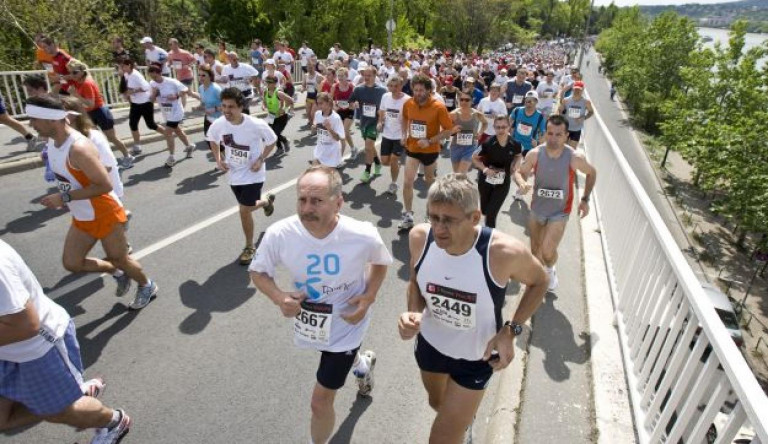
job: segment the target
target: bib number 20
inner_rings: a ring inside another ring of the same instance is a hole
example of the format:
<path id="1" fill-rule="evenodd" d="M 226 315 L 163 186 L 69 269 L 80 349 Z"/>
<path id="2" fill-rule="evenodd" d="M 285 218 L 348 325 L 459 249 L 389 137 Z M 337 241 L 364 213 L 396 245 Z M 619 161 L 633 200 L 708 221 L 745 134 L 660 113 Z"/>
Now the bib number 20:
<path id="1" fill-rule="evenodd" d="M 310 263 L 307 267 L 307 275 L 319 275 L 323 273 L 327 275 L 337 275 L 340 271 L 340 260 L 338 255 L 331 253 L 332 254 L 327 254 L 322 257 L 318 255 L 314 254 L 307 255 L 307 257 L 310 261 Z"/>

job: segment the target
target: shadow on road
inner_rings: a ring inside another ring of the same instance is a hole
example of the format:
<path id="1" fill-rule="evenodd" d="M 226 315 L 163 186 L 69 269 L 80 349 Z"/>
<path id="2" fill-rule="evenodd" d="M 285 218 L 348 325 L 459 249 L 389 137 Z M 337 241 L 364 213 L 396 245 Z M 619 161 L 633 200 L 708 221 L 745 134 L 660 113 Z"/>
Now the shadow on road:
<path id="1" fill-rule="evenodd" d="M 547 292 L 543 303 L 537 310 L 533 318 L 533 331 L 530 345 L 540 349 L 545 352 L 544 367 L 549 377 L 554 381 L 564 381 L 570 378 L 570 369 L 566 363 L 571 363 L 580 365 L 586 363 L 590 358 L 590 335 L 584 331 L 579 334 L 579 338 L 583 343 L 577 344 L 572 325 L 566 316 L 553 305 L 557 297 L 553 292 Z M 547 326 L 547 329 L 536 329 L 537 322 Z"/>
<path id="2" fill-rule="evenodd" d="M 511 206 L 501 213 L 509 215 L 511 220 L 514 224 L 524 228 L 524 234 L 526 237 L 530 237 L 528 226 L 530 215 L 530 209 L 528 203 L 523 200 L 512 200 Z"/>
<path id="3" fill-rule="evenodd" d="M 179 195 L 186 194 L 196 191 L 202 191 L 218 187 L 217 181 L 220 176 L 222 176 L 223 172 L 212 170 L 210 169 L 196 176 L 188 177 L 179 182 L 176 189 L 175 194 Z"/>
<path id="4" fill-rule="evenodd" d="M 0 235 L 4 235 L 10 233 L 26 233 L 36 231 L 36 230 L 45 226 L 45 223 L 52 219 L 68 213 L 68 211 L 60 210 L 53 210 L 46 208 L 42 208 L 41 210 L 33 211 L 25 211 L 23 216 L 8 222 L 4 228 L 0 229 Z"/>
<path id="5" fill-rule="evenodd" d="M 212 319 L 214 313 L 226 313 L 238 308 L 255 294 L 255 290 L 248 287 L 249 276 L 244 267 L 235 262 L 221 268 L 208 278 L 202 285 L 193 280 L 189 280 L 180 285 L 179 292 L 182 303 L 186 306 L 194 310 L 188 317 L 181 322 L 179 329 L 182 333 L 191 335 L 199 333 L 206 328 Z"/>
<path id="6" fill-rule="evenodd" d="M 357 423 L 372 402 L 372 398 L 367 396 L 359 396 L 359 394 L 351 407 L 348 415 L 340 425 L 336 433 L 329 442 L 329 444 L 347 444 L 351 442 L 354 429 Z"/>
<path id="7" fill-rule="evenodd" d="M 81 326 L 76 326 L 77 335 L 81 350 L 81 354 L 84 368 L 88 368 L 97 362 L 107 344 L 111 338 L 119 333 L 127 327 L 139 314 L 139 310 L 129 310 L 126 305 L 119 303 L 115 303 L 110 311 L 106 313 L 101 317 Z M 97 329 L 107 322 L 116 318 L 118 318 L 108 327 L 100 331 L 92 337 L 88 337 L 89 334 Z"/>
<path id="8" fill-rule="evenodd" d="M 152 182 L 164 179 L 166 179 L 171 176 L 172 169 L 168 168 L 161 164 L 154 168 L 150 169 L 143 173 L 137 174 L 131 174 L 127 181 L 124 180 L 124 187 L 129 187 L 144 182 Z"/>

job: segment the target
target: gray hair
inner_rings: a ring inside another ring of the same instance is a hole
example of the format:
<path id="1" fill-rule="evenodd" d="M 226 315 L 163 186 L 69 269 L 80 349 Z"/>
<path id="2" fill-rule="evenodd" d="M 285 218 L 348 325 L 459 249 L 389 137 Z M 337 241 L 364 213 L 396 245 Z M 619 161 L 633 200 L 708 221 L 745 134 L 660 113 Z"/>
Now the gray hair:
<path id="1" fill-rule="evenodd" d="M 434 183 L 429 188 L 427 196 L 427 206 L 434 204 L 445 204 L 458 206 L 465 214 L 469 214 L 479 209 L 479 194 L 476 184 L 471 180 L 467 174 L 461 173 L 451 173 L 436 179 Z"/>
<path id="2" fill-rule="evenodd" d="M 298 177 L 297 184 L 306 176 L 313 173 L 321 173 L 326 175 L 328 179 L 328 195 L 332 197 L 342 197 L 342 188 L 343 182 L 339 172 L 334 168 L 322 165 L 313 165 L 308 168 Z"/>

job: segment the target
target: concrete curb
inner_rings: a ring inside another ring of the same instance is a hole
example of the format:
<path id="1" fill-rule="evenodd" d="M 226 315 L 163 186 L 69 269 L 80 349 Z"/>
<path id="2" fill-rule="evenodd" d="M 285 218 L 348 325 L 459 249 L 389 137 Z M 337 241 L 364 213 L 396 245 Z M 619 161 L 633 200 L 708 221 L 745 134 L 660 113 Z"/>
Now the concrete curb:
<path id="1" fill-rule="evenodd" d="M 0 163 L 0 177 L 11 174 L 37 168 L 45 166 L 39 155 L 34 155 L 26 158 Z M 153 143 L 159 141 L 164 140 L 164 136 L 154 132 L 141 135 L 142 143 Z M 188 126 L 183 126 L 184 131 L 188 134 L 198 133 L 203 130 L 203 123 L 193 123 Z M 129 137 L 120 139 L 127 146 L 131 146 L 134 140 Z M 294 110 L 305 109 L 305 103 L 295 105 Z M 261 118 L 268 114 L 264 112 L 259 112 L 253 116 Z"/>

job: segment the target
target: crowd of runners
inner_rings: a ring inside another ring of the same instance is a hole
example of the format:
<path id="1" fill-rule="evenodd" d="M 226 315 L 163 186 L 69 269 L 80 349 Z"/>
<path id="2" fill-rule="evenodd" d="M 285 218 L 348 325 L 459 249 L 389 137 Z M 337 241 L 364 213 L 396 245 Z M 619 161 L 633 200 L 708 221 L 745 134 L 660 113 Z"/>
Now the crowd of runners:
<path id="1" fill-rule="evenodd" d="M 296 346 L 318 350 L 320 358 L 311 399 L 310 443 L 328 443 L 335 426 L 334 397 L 352 371 L 362 397 L 372 392 L 377 354 L 362 347 L 371 318 L 370 310 L 393 259 L 374 224 L 342 215 L 344 200 L 340 170 L 363 155 L 359 180 L 366 184 L 388 167 L 390 197 L 401 198 L 404 210 L 397 229 L 409 238 L 410 270 L 405 311 L 397 321 L 402 340 L 415 339 L 414 353 L 430 405 L 437 413 L 430 432 L 431 443 L 461 443 L 471 436 L 472 422 L 493 372 L 508 367 L 514 356 L 514 340 L 548 291 L 556 291 L 558 247 L 571 213 L 586 216 L 597 173 L 578 148 L 584 121 L 594 114 L 577 66 L 569 66 L 565 47 L 548 41 L 523 49 L 476 55 L 433 50 L 385 52 L 374 45 L 355 55 L 335 44 L 323 61 L 304 43 L 297 52 L 278 40 L 271 51 L 255 39 L 244 62 L 236 52 L 197 46 L 192 53 L 181 48 L 177 39 L 168 40 L 169 52 L 155 45 L 151 37 L 140 39 L 145 51 L 141 58 L 125 50 L 121 38 L 112 40 L 121 93 L 128 99 L 132 142 L 127 146 L 116 137 L 114 119 L 85 63 L 69 56 L 47 36 L 37 36 L 38 55 L 50 78 L 32 74 L 23 81 L 28 96 L 25 111 L 35 135 L 23 124 L 11 118 L 0 101 L 0 120 L 24 135 L 32 151 L 41 143 L 46 169 L 43 180 L 57 184 L 58 191 L 41 199 L 48 208 L 68 207 L 72 219 L 61 258 L 68 271 L 108 273 L 114 277 L 116 296 L 124 296 L 136 282 L 136 294 L 128 308 L 140 310 L 158 295 L 159 287 L 131 254 L 120 170 L 132 168 L 135 157 L 142 155 L 139 121 L 166 138 L 165 167 L 176 168 L 176 137 L 181 141 L 185 157 L 193 157 L 194 145 L 181 124 L 192 100 L 205 112 L 204 133 L 217 169 L 225 172 L 238 206 L 245 245 L 237 260 L 248 268 L 253 284 L 294 324 Z M 103 379 L 84 380 L 74 325 L 66 311 L 47 297 L 32 272 L 8 243 L 0 243 L 0 431 L 44 420 L 97 430 L 92 443 L 116 443 L 131 429 L 130 415 L 99 403 Z M 284 131 L 290 118 L 300 119 L 316 141 L 309 167 L 297 180 L 296 214 L 267 226 L 260 244 L 254 245 L 256 209 L 272 215 L 276 196 L 264 193 L 267 157 L 293 155 Z M 528 245 L 495 227 L 499 213 L 514 184 L 513 203 L 532 191 Z M 508 282 L 512 280 L 525 286 L 518 309 L 509 320 L 501 315 Z M 424 215 L 416 216 L 413 182 L 422 174 L 428 188 Z M 274 278 L 279 267 L 287 270 L 294 285 L 283 289 Z M 452 171 L 437 173 L 437 160 L 442 152 L 449 152 Z M 580 199 L 575 196 L 576 171 L 586 175 Z M 104 259 L 87 256 L 97 241 L 107 254 Z M 305 97 L 303 116 L 293 110 L 299 96 Z M 359 129 L 364 146 L 356 146 L 352 134 Z M 162 122 L 155 122 L 155 102 L 160 107 Z M 148 65 L 146 77 L 137 69 Z"/>

